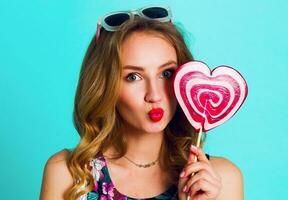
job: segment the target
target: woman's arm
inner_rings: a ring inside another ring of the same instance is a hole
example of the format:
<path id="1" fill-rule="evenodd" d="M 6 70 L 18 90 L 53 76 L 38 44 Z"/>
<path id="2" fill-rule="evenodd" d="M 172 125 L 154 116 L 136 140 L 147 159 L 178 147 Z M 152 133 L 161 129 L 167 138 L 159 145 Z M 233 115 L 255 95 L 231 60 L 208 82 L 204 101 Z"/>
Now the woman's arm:
<path id="1" fill-rule="evenodd" d="M 66 163 L 66 159 L 68 154 L 68 150 L 62 150 L 49 158 L 45 166 L 42 183 L 40 198 L 42 200 L 64 200 L 64 194 L 67 189 L 73 184 L 73 180 L 67 167 Z"/>

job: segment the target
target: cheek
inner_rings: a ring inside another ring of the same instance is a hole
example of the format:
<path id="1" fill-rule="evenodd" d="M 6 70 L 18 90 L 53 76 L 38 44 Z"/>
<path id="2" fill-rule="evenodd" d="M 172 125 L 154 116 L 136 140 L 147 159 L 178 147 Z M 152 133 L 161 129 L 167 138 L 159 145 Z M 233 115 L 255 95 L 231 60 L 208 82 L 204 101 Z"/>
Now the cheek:
<path id="1" fill-rule="evenodd" d="M 166 97 L 168 100 L 169 101 L 172 103 L 176 103 L 176 98 L 173 90 L 173 86 L 172 81 L 167 81 L 163 86 L 163 91 L 165 91 L 164 93 Z"/>
<path id="2" fill-rule="evenodd" d="M 123 87 L 123 88 L 120 92 L 119 99 L 117 105 L 119 111 L 133 111 L 137 110 L 137 108 L 139 109 L 141 101 L 141 95 L 138 90 L 135 89 L 130 87 Z"/>
<path id="3" fill-rule="evenodd" d="M 171 113 L 173 116 L 176 110 L 177 105 L 177 101 L 175 97 L 173 96 L 168 100 L 169 102 L 169 106 L 171 110 Z"/>
<path id="4" fill-rule="evenodd" d="M 173 86 L 172 81 L 168 81 L 163 88 L 163 89 L 165 92 L 166 97 L 168 106 L 169 106 L 171 112 L 173 112 L 170 114 L 174 115 L 173 114 L 176 110 L 177 104 L 177 100 L 173 90 Z"/>

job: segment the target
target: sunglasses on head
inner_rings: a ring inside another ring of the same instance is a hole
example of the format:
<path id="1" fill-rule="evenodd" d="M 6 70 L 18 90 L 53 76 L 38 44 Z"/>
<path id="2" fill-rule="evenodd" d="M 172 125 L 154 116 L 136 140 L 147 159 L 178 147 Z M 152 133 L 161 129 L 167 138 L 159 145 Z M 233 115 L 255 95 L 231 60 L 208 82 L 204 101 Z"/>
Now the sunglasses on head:
<path id="1" fill-rule="evenodd" d="M 170 8 L 167 6 L 148 6 L 150 7 L 146 7 L 135 10 L 113 12 L 108 14 L 104 16 L 98 21 L 97 26 L 97 31 L 96 36 L 97 40 L 100 36 L 101 27 L 102 28 L 103 28 L 107 31 L 117 31 L 122 24 L 128 20 L 132 19 L 136 16 L 137 16 L 148 19 L 157 20 L 163 22 L 167 22 L 171 21 L 172 16 Z"/>

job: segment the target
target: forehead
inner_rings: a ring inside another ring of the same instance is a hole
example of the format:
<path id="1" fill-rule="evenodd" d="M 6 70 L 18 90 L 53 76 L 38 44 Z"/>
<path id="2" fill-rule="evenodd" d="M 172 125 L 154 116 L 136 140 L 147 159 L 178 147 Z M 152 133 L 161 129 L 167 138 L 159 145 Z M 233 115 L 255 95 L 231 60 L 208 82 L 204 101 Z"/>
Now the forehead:
<path id="1" fill-rule="evenodd" d="M 166 62 L 170 60 L 177 62 L 176 50 L 172 45 L 165 37 L 158 34 L 149 33 L 143 32 L 136 32 L 132 34 L 127 38 L 126 38 L 122 45 L 121 52 L 121 59 L 122 65 L 133 65 L 147 67 L 155 66 L 159 66 Z"/>

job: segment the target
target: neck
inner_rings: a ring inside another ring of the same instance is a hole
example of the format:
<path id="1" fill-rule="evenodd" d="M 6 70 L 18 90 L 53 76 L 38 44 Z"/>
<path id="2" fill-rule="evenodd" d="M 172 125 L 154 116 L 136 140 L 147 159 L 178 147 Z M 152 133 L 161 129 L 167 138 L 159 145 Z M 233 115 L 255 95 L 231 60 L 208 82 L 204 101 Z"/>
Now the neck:
<path id="1" fill-rule="evenodd" d="M 152 133 L 142 132 L 138 129 L 138 130 L 134 129 L 131 127 L 124 127 L 126 128 L 121 130 L 121 131 L 124 135 L 126 142 L 127 146 L 127 150 L 125 156 L 136 163 L 146 164 L 154 161 L 158 159 L 160 154 L 161 146 L 164 140 L 164 130 L 160 132 L 156 132 Z M 107 158 L 112 157 L 117 150 L 112 147 L 112 148 L 107 149 L 104 154 Z M 127 162 L 127 160 L 125 159 L 121 159 L 117 161 L 116 160 L 112 161 L 119 164 L 122 163 L 121 160 Z"/>
<path id="2" fill-rule="evenodd" d="M 139 134 L 139 132 L 137 133 L 133 133 L 125 134 L 127 139 L 127 151 L 125 156 L 137 163 L 148 163 L 157 160 L 159 157 L 162 141 L 163 143 L 164 136 L 164 132 Z"/>

